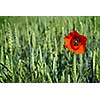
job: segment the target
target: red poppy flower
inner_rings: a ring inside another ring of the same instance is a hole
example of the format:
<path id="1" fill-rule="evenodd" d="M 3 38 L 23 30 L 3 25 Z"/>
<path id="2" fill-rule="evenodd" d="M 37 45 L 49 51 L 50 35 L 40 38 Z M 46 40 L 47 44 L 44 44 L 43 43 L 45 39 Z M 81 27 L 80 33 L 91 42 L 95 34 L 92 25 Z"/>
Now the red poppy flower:
<path id="1" fill-rule="evenodd" d="M 64 44 L 64 48 L 65 47 L 74 52 L 77 54 L 83 54 L 85 51 L 87 38 L 85 36 L 81 35 L 76 31 L 74 31 L 70 32 L 67 36 L 64 37 L 64 41 L 68 43 Z"/>

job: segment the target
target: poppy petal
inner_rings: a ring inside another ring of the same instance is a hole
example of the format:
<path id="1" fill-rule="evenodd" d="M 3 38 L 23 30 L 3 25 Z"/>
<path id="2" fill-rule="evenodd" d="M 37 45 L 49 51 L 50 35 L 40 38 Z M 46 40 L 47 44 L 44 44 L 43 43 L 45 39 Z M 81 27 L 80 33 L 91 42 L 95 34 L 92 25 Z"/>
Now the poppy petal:
<path id="1" fill-rule="evenodd" d="M 75 51 L 77 54 L 83 54 L 85 52 L 85 48 L 82 44 L 79 49 Z"/>
<path id="2" fill-rule="evenodd" d="M 68 43 L 69 41 L 70 43 L 71 38 L 66 37 L 65 36 L 64 41 Z"/>

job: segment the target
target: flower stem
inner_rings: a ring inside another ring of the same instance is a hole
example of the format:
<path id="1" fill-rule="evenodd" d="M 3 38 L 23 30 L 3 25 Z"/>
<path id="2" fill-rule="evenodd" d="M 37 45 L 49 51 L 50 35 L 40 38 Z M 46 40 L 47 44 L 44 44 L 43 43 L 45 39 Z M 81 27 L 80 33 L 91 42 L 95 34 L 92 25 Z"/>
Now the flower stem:
<path id="1" fill-rule="evenodd" d="M 76 82 L 77 81 L 76 72 L 76 54 L 74 54 L 73 65 L 73 82 Z"/>

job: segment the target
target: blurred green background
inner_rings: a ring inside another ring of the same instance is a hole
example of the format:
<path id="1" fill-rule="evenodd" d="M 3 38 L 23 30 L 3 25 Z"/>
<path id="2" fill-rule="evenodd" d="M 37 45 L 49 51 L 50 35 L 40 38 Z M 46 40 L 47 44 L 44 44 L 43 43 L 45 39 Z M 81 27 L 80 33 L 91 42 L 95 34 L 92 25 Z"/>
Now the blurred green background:
<path id="1" fill-rule="evenodd" d="M 17 16 L 0 16 L 0 82 L 3 83 L 34 83 L 96 83 L 100 82 L 100 30 L 100 17 L 92 16 L 58 16 L 21 16 L 23 17 Z M 74 25 L 76 29 L 80 34 L 82 34 L 87 37 L 86 51 L 85 54 L 81 55 L 76 55 L 78 54 L 73 53 L 66 48 L 63 47 L 64 43 L 63 39 L 73 28 Z"/>

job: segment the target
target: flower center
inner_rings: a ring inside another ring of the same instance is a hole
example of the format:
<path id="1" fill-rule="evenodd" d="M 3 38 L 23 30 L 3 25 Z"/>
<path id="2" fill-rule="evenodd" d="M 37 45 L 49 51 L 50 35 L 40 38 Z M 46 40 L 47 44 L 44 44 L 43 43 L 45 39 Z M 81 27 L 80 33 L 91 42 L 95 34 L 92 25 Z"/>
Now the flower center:
<path id="1" fill-rule="evenodd" d="M 81 42 L 79 38 L 75 37 L 73 41 L 74 43 L 73 42 L 74 46 L 78 46 L 80 42 Z"/>
<path id="2" fill-rule="evenodd" d="M 73 39 L 72 37 L 70 44 L 71 42 L 71 45 L 72 49 L 77 50 L 78 50 L 81 45 L 81 41 L 79 37 L 74 37 Z"/>

